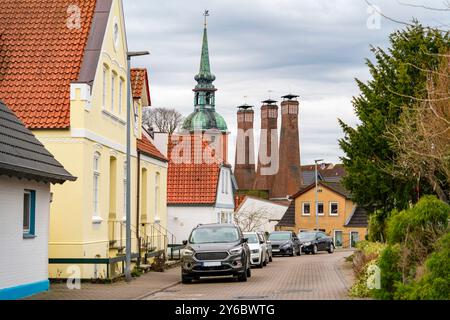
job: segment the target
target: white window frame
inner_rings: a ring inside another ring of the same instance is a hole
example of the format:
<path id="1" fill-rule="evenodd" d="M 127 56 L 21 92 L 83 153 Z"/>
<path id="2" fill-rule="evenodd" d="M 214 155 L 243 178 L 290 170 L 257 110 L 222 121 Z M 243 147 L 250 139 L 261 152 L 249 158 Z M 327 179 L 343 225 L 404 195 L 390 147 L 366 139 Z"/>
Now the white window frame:
<path id="1" fill-rule="evenodd" d="M 102 106 L 105 110 L 106 109 L 107 99 L 107 89 L 108 73 L 109 69 L 108 66 L 104 65 L 103 66 L 103 74 L 102 93 Z"/>
<path id="2" fill-rule="evenodd" d="M 100 160 L 101 156 L 99 152 L 95 152 L 94 154 L 93 161 L 93 214 L 94 218 L 99 217 L 99 213 L 100 211 L 99 207 L 100 183 L 100 174 L 101 176 L 100 167 Z"/>
<path id="3" fill-rule="evenodd" d="M 325 211 L 324 202 L 320 201 L 318 201 L 317 204 L 317 210 L 318 216 L 323 216 L 325 215 Z M 323 211 L 321 214 L 319 211 L 319 204 L 322 204 Z"/>
<path id="4" fill-rule="evenodd" d="M 159 205 L 160 187 L 160 173 L 158 172 L 156 172 L 155 177 L 155 202 L 154 200 L 155 205 L 154 218 L 155 222 L 159 220 L 160 220 L 159 213 Z"/>
<path id="5" fill-rule="evenodd" d="M 332 216 L 339 216 L 339 202 L 335 201 L 330 201 L 329 206 L 329 215 Z M 333 204 L 336 204 L 337 206 L 337 213 L 332 213 L 332 209 L 331 209 Z"/>
<path id="6" fill-rule="evenodd" d="M 124 82 L 123 78 L 120 77 L 119 80 L 119 90 L 118 107 L 118 113 L 121 114 L 122 114 L 123 100 L 123 94 Z"/>
<path id="7" fill-rule="evenodd" d="M 301 202 L 301 206 L 302 216 L 310 216 L 311 214 L 311 202 L 307 201 L 303 202 Z M 309 204 L 309 213 L 305 213 L 305 204 Z"/>
<path id="8" fill-rule="evenodd" d="M 335 247 L 335 248 L 344 247 L 344 234 L 343 230 L 338 229 L 334 229 L 336 230 L 333 230 L 333 243 Z M 341 246 L 337 246 L 336 243 L 336 234 L 337 232 L 341 232 L 342 238 L 342 242 Z"/>
<path id="9" fill-rule="evenodd" d="M 113 113 L 114 110 L 115 101 L 116 87 L 116 81 L 117 75 L 113 70 L 111 73 L 111 104 L 110 108 Z"/>

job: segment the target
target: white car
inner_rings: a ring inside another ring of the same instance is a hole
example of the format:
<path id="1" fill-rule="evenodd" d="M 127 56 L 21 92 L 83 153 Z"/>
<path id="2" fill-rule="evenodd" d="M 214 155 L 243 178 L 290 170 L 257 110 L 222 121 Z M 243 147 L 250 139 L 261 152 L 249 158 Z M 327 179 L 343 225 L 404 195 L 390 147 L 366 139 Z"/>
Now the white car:
<path id="1" fill-rule="evenodd" d="M 257 266 L 261 268 L 267 265 L 269 258 L 268 252 L 264 242 L 260 238 L 256 232 L 244 232 L 243 234 L 244 238 L 248 239 L 248 244 L 250 251 L 250 257 L 251 265 Z"/>

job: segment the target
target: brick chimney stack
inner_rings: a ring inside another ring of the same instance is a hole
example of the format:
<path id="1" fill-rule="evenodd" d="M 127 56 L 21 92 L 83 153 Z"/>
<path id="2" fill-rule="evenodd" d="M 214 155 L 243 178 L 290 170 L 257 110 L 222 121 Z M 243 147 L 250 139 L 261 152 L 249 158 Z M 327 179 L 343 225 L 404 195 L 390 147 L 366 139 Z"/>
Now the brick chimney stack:
<path id="1" fill-rule="evenodd" d="M 279 170 L 274 180 L 272 194 L 271 198 L 284 198 L 288 195 L 292 195 L 300 189 L 302 180 L 301 175 L 300 153 L 299 134 L 298 122 L 299 104 L 297 100 L 298 95 L 289 94 L 282 97 L 281 108 L 282 119 L 281 123 L 280 142 L 279 150 L 280 154 L 280 161 Z"/>
<path id="2" fill-rule="evenodd" d="M 254 184 L 256 172 L 255 171 L 254 138 L 253 124 L 254 116 L 253 106 L 245 104 L 238 107 L 237 116 L 238 132 L 236 146 L 234 174 L 237 182 L 238 188 L 241 190 L 251 190 Z"/>
<path id="3" fill-rule="evenodd" d="M 271 197 L 273 184 L 275 176 L 278 170 L 278 162 L 279 160 L 278 147 L 277 119 L 278 115 L 278 107 L 275 100 L 268 99 L 262 102 L 261 111 L 261 124 L 260 141 L 258 155 L 258 164 L 255 182 L 253 189 L 258 190 L 265 190 L 269 191 L 269 197 Z"/>

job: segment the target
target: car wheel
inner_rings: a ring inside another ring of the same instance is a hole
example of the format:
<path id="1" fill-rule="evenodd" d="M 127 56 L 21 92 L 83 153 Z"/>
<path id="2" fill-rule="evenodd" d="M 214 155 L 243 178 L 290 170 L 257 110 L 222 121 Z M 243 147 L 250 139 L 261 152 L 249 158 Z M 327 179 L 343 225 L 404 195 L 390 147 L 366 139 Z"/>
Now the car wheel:
<path id="1" fill-rule="evenodd" d="M 184 284 L 188 284 L 192 283 L 192 278 L 184 275 L 182 275 L 182 283 Z"/>
<path id="2" fill-rule="evenodd" d="M 248 278 L 248 271 L 249 270 L 245 271 L 240 274 L 239 274 L 237 278 L 239 282 L 246 282 Z"/>
<path id="3" fill-rule="evenodd" d="M 316 244 L 314 244 L 312 252 L 312 254 L 317 254 L 318 250 L 318 248 Z"/>
<path id="4" fill-rule="evenodd" d="M 334 247 L 333 243 L 330 243 L 330 247 L 329 248 L 328 253 L 332 254 L 334 251 Z"/>
<path id="5" fill-rule="evenodd" d="M 260 262 L 258 266 L 259 268 L 263 268 L 265 264 L 265 260 L 263 259 L 263 255 L 261 255 L 260 260 Z"/>

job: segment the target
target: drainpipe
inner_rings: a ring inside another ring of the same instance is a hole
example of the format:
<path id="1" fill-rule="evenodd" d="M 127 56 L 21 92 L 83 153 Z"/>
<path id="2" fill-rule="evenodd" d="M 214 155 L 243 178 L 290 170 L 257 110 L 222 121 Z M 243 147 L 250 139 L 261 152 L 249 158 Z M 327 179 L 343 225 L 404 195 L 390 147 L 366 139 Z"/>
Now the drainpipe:
<path id="1" fill-rule="evenodd" d="M 140 266 L 141 256 L 141 251 L 140 230 L 140 173 L 141 169 L 140 162 L 140 153 L 141 152 L 137 151 L 137 207 L 136 212 L 137 216 L 136 217 L 136 232 L 138 251 L 138 259 L 137 264 L 138 268 Z"/>

